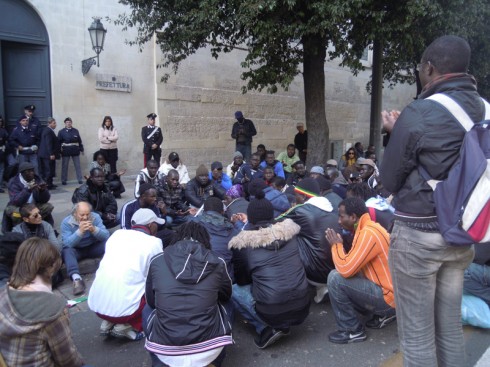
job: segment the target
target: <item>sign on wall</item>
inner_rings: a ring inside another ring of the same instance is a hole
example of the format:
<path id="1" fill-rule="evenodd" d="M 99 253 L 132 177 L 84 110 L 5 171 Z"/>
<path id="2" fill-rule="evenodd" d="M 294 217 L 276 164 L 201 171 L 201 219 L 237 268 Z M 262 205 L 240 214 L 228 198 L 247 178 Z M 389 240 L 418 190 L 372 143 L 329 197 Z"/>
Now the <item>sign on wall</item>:
<path id="1" fill-rule="evenodd" d="M 125 76 L 121 76 L 110 74 L 96 74 L 96 89 L 107 90 L 121 92 L 126 92 L 131 93 L 132 82 L 131 77 Z"/>

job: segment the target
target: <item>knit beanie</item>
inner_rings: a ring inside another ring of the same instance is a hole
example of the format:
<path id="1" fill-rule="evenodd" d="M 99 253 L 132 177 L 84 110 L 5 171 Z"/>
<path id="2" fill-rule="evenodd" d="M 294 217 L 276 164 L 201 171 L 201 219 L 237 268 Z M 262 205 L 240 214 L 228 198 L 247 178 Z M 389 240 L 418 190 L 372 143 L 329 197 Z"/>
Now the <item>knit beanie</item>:
<path id="1" fill-rule="evenodd" d="M 212 211 L 220 213 L 224 212 L 223 211 L 223 204 L 221 200 L 219 198 L 215 197 L 210 197 L 205 200 L 204 205 L 204 211 Z"/>
<path id="2" fill-rule="evenodd" d="M 326 191 L 332 189 L 332 185 L 330 180 L 329 180 L 323 176 L 320 176 L 316 178 L 316 179 L 319 185 L 321 191 Z"/>
<path id="3" fill-rule="evenodd" d="M 259 191 L 256 195 L 255 199 L 251 201 L 247 209 L 248 221 L 252 224 L 256 224 L 260 222 L 272 221 L 274 218 L 274 210 L 272 205 L 269 200 L 265 199 L 265 195 L 263 191 Z"/>
<path id="4" fill-rule="evenodd" d="M 267 185 L 265 182 L 262 178 L 256 178 L 258 179 L 254 179 L 249 183 L 248 188 L 249 194 L 252 196 L 257 196 L 257 194 L 259 191 L 263 191 L 266 187 L 267 189 Z"/>
<path id="5" fill-rule="evenodd" d="M 295 192 L 301 194 L 305 195 L 309 198 L 313 197 L 321 195 L 320 194 L 320 188 L 319 184 L 317 180 L 313 178 L 305 178 L 296 184 L 295 188 Z"/>
<path id="6" fill-rule="evenodd" d="M 202 164 L 197 168 L 196 173 L 196 177 L 201 176 L 208 175 L 208 170 L 205 165 Z"/>

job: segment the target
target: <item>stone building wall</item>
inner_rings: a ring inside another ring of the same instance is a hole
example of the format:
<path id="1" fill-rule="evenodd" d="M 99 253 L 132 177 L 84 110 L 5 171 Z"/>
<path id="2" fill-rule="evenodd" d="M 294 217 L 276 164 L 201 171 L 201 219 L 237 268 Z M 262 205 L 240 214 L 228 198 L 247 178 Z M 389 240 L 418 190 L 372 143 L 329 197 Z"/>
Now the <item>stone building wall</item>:
<path id="1" fill-rule="evenodd" d="M 51 79 L 53 114 L 58 122 L 58 129 L 63 128 L 63 118 L 71 116 L 75 127 L 79 129 L 85 146 L 86 155 L 82 159 L 82 167 L 88 167 L 93 152 L 99 148 L 97 133 L 104 115 L 111 115 L 120 134 L 118 167 L 127 168 L 129 174 L 136 174 L 142 165 L 141 127 L 146 124 L 146 115 L 152 111 L 158 114 L 157 122 L 164 131 L 163 158 L 173 151 L 177 151 L 193 176 L 195 167 L 202 162 L 208 164 L 217 159 L 228 165 L 236 146 L 230 135 L 236 109 L 255 122 L 258 132 L 253 143 L 253 150 L 260 142 L 280 153 L 294 139 L 296 122 L 304 121 L 303 83 L 300 76 L 294 80 L 289 89 L 272 95 L 254 91 L 243 94 L 240 63 L 245 56 L 243 50 L 221 55 L 217 61 L 211 57 L 208 50 L 201 50 L 182 63 L 178 72 L 165 84 L 160 82 L 162 70 L 155 67 L 161 61 L 161 52 L 153 43 L 146 44 L 142 52 L 125 44 L 125 40 L 134 38 L 134 29 L 124 32 L 105 18 L 113 18 L 128 10 L 116 0 L 99 1 L 95 0 L 69 1 L 45 0 L 27 0 L 38 13 L 48 30 L 50 45 Z M 330 128 L 330 139 L 342 142 L 342 149 L 356 141 L 368 144 L 370 99 L 365 87 L 371 72 L 369 68 L 355 77 L 347 70 L 340 68 L 337 62 L 330 62 L 325 65 L 326 79 L 326 113 Z M 104 49 L 100 55 L 100 67 L 93 66 L 88 75 L 82 76 L 81 61 L 94 55 L 88 31 L 93 16 L 100 16 L 107 31 Z M 415 94 L 415 86 L 399 86 L 392 90 L 386 89 L 384 93 L 384 107 L 400 109 L 410 102 Z M 132 79 L 131 93 L 95 89 L 96 74 L 124 76 Z"/>

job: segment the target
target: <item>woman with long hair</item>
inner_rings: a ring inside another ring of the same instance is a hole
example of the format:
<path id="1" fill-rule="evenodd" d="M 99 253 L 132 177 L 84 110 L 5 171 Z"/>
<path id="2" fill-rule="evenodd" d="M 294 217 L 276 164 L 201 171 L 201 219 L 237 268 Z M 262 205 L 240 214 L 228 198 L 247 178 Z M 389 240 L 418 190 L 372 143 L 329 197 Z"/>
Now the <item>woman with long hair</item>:
<path id="1" fill-rule="evenodd" d="M 114 127 L 113 122 L 111 116 L 105 116 L 103 120 L 102 124 L 98 131 L 98 138 L 100 142 L 100 150 L 104 152 L 107 158 L 107 162 L 110 166 L 110 173 L 117 173 L 116 163 L 118 159 L 118 151 L 117 147 L 118 135 L 117 129 Z"/>
<path id="2" fill-rule="evenodd" d="M 9 284 L 0 291 L 0 347 L 0 351 L 8 366 L 82 366 L 83 362 L 72 339 L 65 299 L 52 293 L 51 277 L 59 270 L 62 263 L 61 257 L 57 248 L 46 239 L 32 237 L 22 243 L 17 252 Z"/>
<path id="3" fill-rule="evenodd" d="M 343 169 L 351 166 L 355 166 L 357 159 L 358 158 L 356 148 L 352 147 L 348 149 L 344 155 L 342 155 L 339 166 L 339 170 L 343 170 Z"/>

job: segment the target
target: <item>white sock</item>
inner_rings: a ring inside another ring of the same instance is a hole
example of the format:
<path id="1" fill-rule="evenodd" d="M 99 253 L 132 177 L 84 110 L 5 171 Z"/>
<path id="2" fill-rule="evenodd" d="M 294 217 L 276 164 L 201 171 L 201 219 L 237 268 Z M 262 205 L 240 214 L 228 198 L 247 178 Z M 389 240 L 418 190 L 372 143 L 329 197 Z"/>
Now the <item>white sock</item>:
<path id="1" fill-rule="evenodd" d="M 77 280 L 82 279 L 80 275 L 77 273 L 76 273 L 72 275 L 72 279 L 73 281 Z"/>

